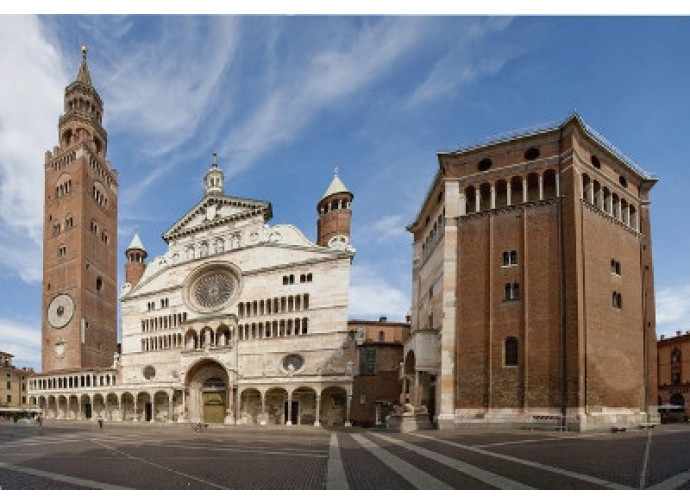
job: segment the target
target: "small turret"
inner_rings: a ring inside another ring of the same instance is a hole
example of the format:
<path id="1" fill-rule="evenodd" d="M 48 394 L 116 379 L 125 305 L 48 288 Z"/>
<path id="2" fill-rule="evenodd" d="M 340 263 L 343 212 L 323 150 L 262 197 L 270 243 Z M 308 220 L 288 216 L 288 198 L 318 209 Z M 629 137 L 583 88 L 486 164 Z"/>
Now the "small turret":
<path id="1" fill-rule="evenodd" d="M 338 168 L 335 168 L 333 180 L 316 207 L 319 214 L 317 224 L 317 245 L 325 247 L 331 247 L 344 249 L 348 247 L 350 240 L 351 216 L 352 218 L 351 204 L 354 196 L 345 186 L 338 176 Z"/>
<path id="2" fill-rule="evenodd" d="M 204 176 L 205 196 L 222 196 L 224 193 L 224 174 L 222 170 L 218 168 L 217 158 L 217 154 L 213 153 L 213 162 L 210 168 Z"/>
<path id="3" fill-rule="evenodd" d="M 136 285 L 141 278 L 146 268 L 146 264 L 145 261 L 148 255 L 137 233 L 136 232 L 133 238 L 125 253 L 127 261 L 125 267 L 125 282 L 130 284 L 133 289 Z"/>

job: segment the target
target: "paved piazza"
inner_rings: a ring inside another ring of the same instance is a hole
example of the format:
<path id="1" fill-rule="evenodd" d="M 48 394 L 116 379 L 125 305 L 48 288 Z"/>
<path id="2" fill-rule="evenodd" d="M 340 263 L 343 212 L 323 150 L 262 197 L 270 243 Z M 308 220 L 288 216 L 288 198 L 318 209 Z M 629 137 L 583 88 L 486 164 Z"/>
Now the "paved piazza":
<path id="1" fill-rule="evenodd" d="M 94 423 L 50 422 L 39 425 L 4 422 L 0 424 L 0 485 L 3 490 L 38 489 L 131 489 L 250 490 L 273 489 L 317 490 L 363 489 L 367 490 L 442 489 L 690 489 L 690 427 L 686 425 L 664 425 L 652 429 L 610 433 L 586 434 L 537 431 L 421 431 L 405 434 L 353 428 L 333 430 L 310 427 L 249 427 L 219 426 L 197 433 L 188 425 L 107 424 L 101 429 Z"/>

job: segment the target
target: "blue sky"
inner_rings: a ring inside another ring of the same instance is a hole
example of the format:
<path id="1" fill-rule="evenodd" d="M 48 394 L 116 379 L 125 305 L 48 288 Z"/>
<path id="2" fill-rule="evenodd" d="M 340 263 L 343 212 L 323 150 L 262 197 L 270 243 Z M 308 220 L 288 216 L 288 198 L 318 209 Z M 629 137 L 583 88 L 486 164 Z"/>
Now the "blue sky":
<path id="1" fill-rule="evenodd" d="M 273 202 L 273 224 L 291 223 L 315 240 L 317 204 L 338 166 L 341 179 L 354 194 L 352 241 L 357 250 L 351 281 L 351 317 L 403 320 L 409 308 L 411 284 L 411 235 L 404 229 L 414 218 L 437 169 L 436 154 L 514 130 L 562 120 L 575 112 L 643 169 L 660 179 L 651 196 L 658 335 L 690 330 L 690 273 L 684 257 L 690 241 L 684 216 L 690 187 L 688 130 L 690 75 L 690 17 L 596 16 L 334 16 L 30 16 L 0 15 L 0 245 L 0 349 L 15 354 L 15 365 L 40 366 L 41 260 L 44 153 L 55 145 L 65 86 L 74 80 L 81 58 L 80 45 L 87 44 L 91 77 L 105 104 L 104 122 L 108 133 L 108 157 L 119 174 L 119 278 L 122 283 L 124 251 L 137 229 L 151 259 L 166 250 L 160 235 L 203 197 L 202 179 L 215 151 L 226 174 L 227 194 Z"/>

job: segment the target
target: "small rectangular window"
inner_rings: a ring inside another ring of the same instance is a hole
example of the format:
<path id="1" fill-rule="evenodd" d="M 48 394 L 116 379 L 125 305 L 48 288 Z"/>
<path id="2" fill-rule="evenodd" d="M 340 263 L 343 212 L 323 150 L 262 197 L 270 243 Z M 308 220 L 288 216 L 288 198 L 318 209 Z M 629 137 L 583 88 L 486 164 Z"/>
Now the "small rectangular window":
<path id="1" fill-rule="evenodd" d="M 504 300 L 509 301 L 515 300 L 519 300 L 519 283 L 505 284 Z"/>
<path id="2" fill-rule="evenodd" d="M 508 337 L 504 343 L 504 365 L 508 367 L 518 366 L 518 340 L 514 337 Z"/>
<path id="3" fill-rule="evenodd" d="M 502 254 L 502 267 L 508 267 L 517 266 L 518 262 L 518 255 L 516 250 L 512 250 L 510 251 L 504 251 Z"/>

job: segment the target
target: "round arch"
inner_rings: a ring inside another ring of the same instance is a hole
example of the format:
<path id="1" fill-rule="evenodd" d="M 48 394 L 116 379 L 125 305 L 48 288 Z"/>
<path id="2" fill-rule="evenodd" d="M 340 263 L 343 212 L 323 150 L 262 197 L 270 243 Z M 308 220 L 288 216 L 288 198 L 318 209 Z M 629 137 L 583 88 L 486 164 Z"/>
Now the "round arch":
<path id="1" fill-rule="evenodd" d="M 292 416 L 297 419 L 292 421 L 293 424 L 306 425 L 319 425 L 320 421 L 317 415 L 317 406 L 319 402 L 316 391 L 311 387 L 303 386 L 294 390 L 291 397 L 292 408 L 297 410 L 292 412 Z M 295 408 L 295 402 L 297 407 Z"/>
<path id="2" fill-rule="evenodd" d="M 124 392 L 121 397 L 121 415 L 123 421 L 135 421 L 135 408 L 134 395 L 130 392 Z"/>
<path id="3" fill-rule="evenodd" d="M 319 417 L 324 425 L 329 426 L 335 426 L 344 425 L 349 421 L 347 409 L 348 394 L 346 389 L 340 386 L 334 385 L 326 388 L 322 391 L 321 396 Z"/>
<path id="4" fill-rule="evenodd" d="M 261 414 L 262 402 L 262 396 L 260 391 L 256 388 L 251 387 L 246 389 L 241 392 L 239 400 L 238 422 L 244 424 L 253 424 L 258 422 Z"/>
<path id="5" fill-rule="evenodd" d="M 289 394 L 285 388 L 276 386 L 267 390 L 265 394 L 265 406 L 264 419 L 265 423 L 276 425 L 282 425 L 288 423 L 291 417 L 288 410 L 295 410 L 298 408 L 292 408 Z"/>
<path id="6" fill-rule="evenodd" d="M 217 423 L 232 423 L 232 383 L 230 373 L 223 365 L 213 359 L 202 359 L 191 366 L 185 375 L 185 384 L 187 389 L 188 397 L 186 402 L 189 419 L 194 422 Z"/>

